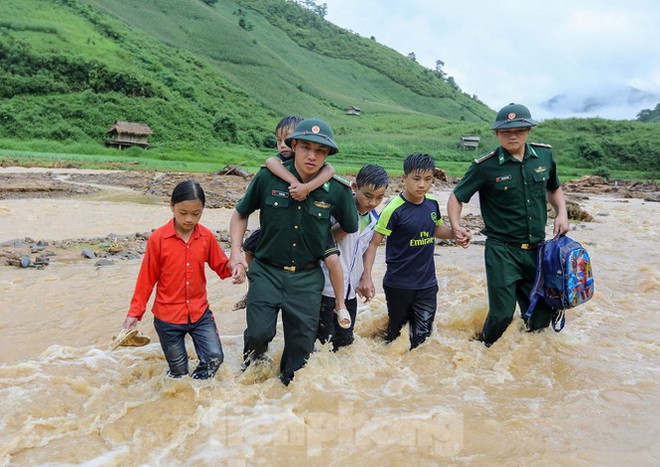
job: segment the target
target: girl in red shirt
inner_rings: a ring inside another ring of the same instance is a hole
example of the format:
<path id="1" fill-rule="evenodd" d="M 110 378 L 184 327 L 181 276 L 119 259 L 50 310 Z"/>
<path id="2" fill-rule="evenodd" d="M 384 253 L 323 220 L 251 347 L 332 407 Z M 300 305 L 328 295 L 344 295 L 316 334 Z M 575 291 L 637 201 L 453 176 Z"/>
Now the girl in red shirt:
<path id="1" fill-rule="evenodd" d="M 200 185 L 191 179 L 178 184 L 173 191 L 170 204 L 174 219 L 153 232 L 149 238 L 128 313 L 123 326 L 126 331 L 132 330 L 142 318 L 153 289 L 156 284 L 156 295 L 152 309 L 154 316 L 154 325 L 169 366 L 168 376 L 178 378 L 188 374 L 188 357 L 185 345 L 185 335 L 190 334 L 200 363 L 191 375 L 195 380 L 212 378 L 223 361 L 224 357 L 216 324 L 206 296 L 206 279 L 204 270 L 206 262 L 223 279 L 233 275 L 233 283 L 244 282 L 243 264 L 238 264 L 234 271 L 230 271 L 228 259 L 220 247 L 214 234 L 199 223 L 205 204 L 205 194 Z"/>

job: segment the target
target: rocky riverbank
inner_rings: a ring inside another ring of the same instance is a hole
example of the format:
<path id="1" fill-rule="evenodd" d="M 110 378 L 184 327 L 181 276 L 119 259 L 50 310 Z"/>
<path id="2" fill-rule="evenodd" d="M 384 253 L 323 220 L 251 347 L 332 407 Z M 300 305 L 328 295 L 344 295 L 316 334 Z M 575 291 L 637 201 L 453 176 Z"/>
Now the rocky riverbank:
<path id="1" fill-rule="evenodd" d="M 232 209 L 243 194 L 251 177 L 243 171 L 225 170 L 207 174 L 145 172 L 141 171 L 107 171 L 28 169 L 23 168 L 9 169 L 0 170 L 0 199 L 43 198 L 72 198 L 91 195 L 104 190 L 126 190 L 132 193 L 151 196 L 166 202 L 175 185 L 185 179 L 194 178 L 204 187 L 207 199 L 207 209 L 222 208 Z M 110 234 L 102 237 L 69 239 L 56 241 L 29 237 L 12 239 L 0 243 L 0 266 L 41 269 L 49 265 L 52 260 L 63 261 L 87 261 L 95 267 L 109 266 L 119 261 L 141 258 L 151 231 L 124 235 Z M 580 201 L 592 194 L 603 194 L 626 198 L 641 198 L 647 201 L 660 201 L 659 184 L 651 182 L 608 181 L 600 177 L 584 177 L 564 183 L 568 204 L 569 216 L 573 221 L 590 222 L 594 216 L 581 208 Z M 468 214 L 463 218 L 467 227 L 476 233 L 484 226 L 480 215 Z M 436 189 L 450 191 L 455 181 L 447 178 L 439 169 L 436 174 Z M 403 189 L 401 178 L 392 178 L 390 182 L 389 195 L 394 195 Z M 217 239 L 228 249 L 228 231 L 216 231 Z M 442 245 L 453 245 L 451 241 L 443 241 Z"/>

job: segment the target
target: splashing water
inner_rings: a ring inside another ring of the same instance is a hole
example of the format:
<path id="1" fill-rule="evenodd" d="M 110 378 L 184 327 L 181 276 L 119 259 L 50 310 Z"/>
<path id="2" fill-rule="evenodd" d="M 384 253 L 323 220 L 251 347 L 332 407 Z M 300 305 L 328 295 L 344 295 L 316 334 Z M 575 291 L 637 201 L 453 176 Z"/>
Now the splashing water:
<path id="1" fill-rule="evenodd" d="M 596 296 L 588 303 L 567 313 L 567 327 L 561 332 L 526 333 L 518 317 L 495 345 L 488 349 L 474 340 L 487 312 L 482 245 L 473 245 L 467 250 L 437 247 L 436 265 L 440 288 L 434 334 L 425 344 L 411 352 L 405 328 L 401 338 L 386 346 L 381 338 L 388 319 L 382 289 L 371 303 L 359 306 L 355 344 L 336 353 L 321 344 L 288 388 L 276 379 L 282 348 L 281 328 L 270 347 L 271 365 L 240 373 L 244 311 L 229 311 L 246 290 L 209 274 L 209 299 L 216 316 L 227 360 L 213 381 L 171 380 L 165 377 L 166 365 L 148 312 L 140 329 L 153 339 L 147 347 L 109 350 L 110 340 L 123 322 L 141 260 L 120 261 L 109 267 L 95 268 L 90 261 L 57 262 L 40 271 L 0 267 L 0 465 L 76 464 L 97 465 L 237 465 L 254 464 L 365 465 L 434 464 L 572 465 L 611 464 L 657 465 L 660 461 L 660 328 L 656 317 L 660 308 L 659 209 L 658 204 L 596 197 L 585 202 L 587 210 L 596 214 L 596 222 L 578 226 L 570 235 L 589 249 L 596 279 Z M 1 201 L 0 206 L 0 241 L 23 236 L 51 239 L 146 231 L 165 222 L 170 214 L 166 205 L 129 202 L 124 195 L 121 201 L 90 199 Z M 206 210 L 202 223 L 215 229 L 227 229 L 230 210 Z M 378 283 L 385 267 L 382 247 L 374 267 Z"/>

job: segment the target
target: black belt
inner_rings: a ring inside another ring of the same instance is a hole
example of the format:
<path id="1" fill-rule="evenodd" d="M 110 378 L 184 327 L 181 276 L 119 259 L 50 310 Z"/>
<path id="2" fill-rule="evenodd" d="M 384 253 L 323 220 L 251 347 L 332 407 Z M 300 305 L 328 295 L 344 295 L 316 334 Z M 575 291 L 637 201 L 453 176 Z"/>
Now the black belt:
<path id="1" fill-rule="evenodd" d="M 506 242 L 496 239 L 489 238 L 488 241 L 490 241 L 501 244 L 521 249 L 526 250 L 534 250 L 538 248 L 540 244 L 541 243 L 522 243 Z"/>
<path id="2" fill-rule="evenodd" d="M 320 266 L 318 261 L 308 263 L 301 266 L 293 265 L 285 265 L 263 258 L 259 258 L 260 261 L 266 264 L 276 268 L 285 270 L 291 272 L 310 270 L 314 269 Z"/>

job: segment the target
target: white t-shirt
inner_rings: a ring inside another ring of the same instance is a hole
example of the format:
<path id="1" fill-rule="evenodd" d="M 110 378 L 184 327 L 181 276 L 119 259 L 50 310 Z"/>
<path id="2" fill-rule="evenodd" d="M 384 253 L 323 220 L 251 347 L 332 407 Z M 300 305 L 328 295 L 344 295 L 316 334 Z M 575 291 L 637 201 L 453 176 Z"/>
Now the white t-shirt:
<path id="1" fill-rule="evenodd" d="M 363 256 L 373 236 L 374 230 L 378 219 L 378 215 L 375 210 L 363 215 L 369 220 L 363 223 L 362 215 L 360 221 L 360 227 L 358 232 L 348 234 L 336 243 L 340 253 L 339 259 L 341 267 L 344 273 L 344 294 L 346 299 L 352 299 L 356 297 L 356 289 L 358 286 L 364 269 Z M 323 291 L 323 296 L 335 298 L 335 296 L 333 288 L 329 278 L 329 272 L 324 262 L 321 265 L 325 278 L 325 283 Z M 332 225 L 337 222 L 332 218 Z"/>

